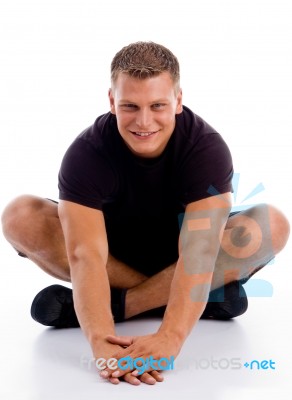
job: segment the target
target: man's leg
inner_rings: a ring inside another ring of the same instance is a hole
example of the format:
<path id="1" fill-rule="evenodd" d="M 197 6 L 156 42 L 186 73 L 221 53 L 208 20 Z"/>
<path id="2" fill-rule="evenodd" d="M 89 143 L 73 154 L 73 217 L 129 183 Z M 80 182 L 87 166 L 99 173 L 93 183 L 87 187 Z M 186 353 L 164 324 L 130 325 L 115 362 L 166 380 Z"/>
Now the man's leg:
<path id="1" fill-rule="evenodd" d="M 33 196 L 26 195 L 17 198 L 8 205 L 2 215 L 2 225 L 4 235 L 20 256 L 28 258 L 50 275 L 58 279 L 70 282 L 70 270 L 66 253 L 64 238 L 58 215 L 56 202 Z M 60 285 L 52 285 L 37 294 L 32 304 L 31 315 L 37 321 L 46 325 L 65 326 L 79 326 L 73 307 L 72 290 Z M 116 321 L 123 320 L 125 316 L 125 289 L 133 287 L 143 282 L 147 277 L 117 260 L 109 254 L 107 264 L 107 271 L 111 288 L 111 301 L 112 311 Z"/>
<path id="2" fill-rule="evenodd" d="M 49 200 L 33 196 L 28 195 L 19 197 L 11 202 L 6 208 L 2 215 L 2 225 L 4 235 L 17 252 L 31 260 L 50 275 L 64 281 L 71 282 L 70 270 L 66 253 L 63 234 L 60 222 L 58 217 L 57 204 Z M 129 288 L 137 285 L 147 279 L 144 275 L 109 256 L 107 266 L 107 270 L 111 287 L 124 288 Z"/>
<path id="3" fill-rule="evenodd" d="M 283 249 L 288 239 L 290 230 L 289 223 L 283 214 L 274 207 L 263 204 L 251 208 L 230 217 L 226 225 L 222 240 L 222 245 L 216 261 L 211 288 L 212 291 L 232 282 L 246 279 L 266 264 L 278 253 Z M 127 290 L 127 298 L 126 317 L 130 317 L 147 310 L 167 304 L 170 288 L 175 266 L 174 264 L 135 287 Z M 139 298 L 144 300 L 139 303 Z"/>
<path id="4" fill-rule="evenodd" d="M 263 264 L 263 258 L 267 262 L 284 247 L 289 235 L 289 226 L 288 222 L 281 212 L 272 207 L 264 206 L 256 206 L 229 219 L 223 236 L 222 247 L 217 259 L 212 284 L 212 290 L 228 283 L 248 276 Z M 4 234 L 13 247 L 24 254 L 38 265 L 45 271 L 53 276 L 70 282 L 70 273 L 66 255 L 63 235 L 58 217 L 56 204 L 36 197 L 25 196 L 15 200 L 7 207 L 2 216 L 3 230 Z M 129 318 L 148 310 L 167 304 L 170 288 L 175 266 L 174 264 L 150 278 L 148 278 L 110 256 L 107 267 L 111 287 L 128 288 L 126 302 L 125 317 Z M 267 210 L 268 208 L 269 226 L 268 233 L 262 232 L 262 236 L 255 230 L 253 221 L 257 221 L 262 226 L 268 225 L 261 220 L 267 220 Z M 262 252 L 255 251 L 251 256 L 252 250 L 245 245 L 248 234 L 255 250 L 262 244 Z M 264 236 L 269 236 L 270 241 Z"/>

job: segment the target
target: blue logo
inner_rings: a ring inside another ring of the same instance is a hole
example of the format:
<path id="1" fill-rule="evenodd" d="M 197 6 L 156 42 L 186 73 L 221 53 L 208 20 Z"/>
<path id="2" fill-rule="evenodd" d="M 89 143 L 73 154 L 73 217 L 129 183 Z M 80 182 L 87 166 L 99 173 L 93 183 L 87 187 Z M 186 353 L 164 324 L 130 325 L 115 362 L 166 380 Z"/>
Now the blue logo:
<path id="1" fill-rule="evenodd" d="M 145 359 L 140 357 L 134 359 L 129 356 L 118 359 L 114 358 L 110 358 L 107 360 L 104 358 L 99 358 L 95 360 L 93 359 L 98 370 L 103 370 L 107 368 L 114 370 L 118 368 L 122 370 L 126 370 L 128 369 L 133 370 L 135 369 L 139 371 L 138 375 L 142 374 L 148 370 L 174 370 L 174 355 L 169 358 L 163 357 L 159 359 L 155 359 L 151 356 Z"/>
<path id="2" fill-rule="evenodd" d="M 271 359 L 267 360 L 263 360 L 261 361 L 257 360 L 253 360 L 250 362 L 245 362 L 244 367 L 251 370 L 266 370 L 270 369 L 274 370 L 276 369 L 275 362 Z"/>

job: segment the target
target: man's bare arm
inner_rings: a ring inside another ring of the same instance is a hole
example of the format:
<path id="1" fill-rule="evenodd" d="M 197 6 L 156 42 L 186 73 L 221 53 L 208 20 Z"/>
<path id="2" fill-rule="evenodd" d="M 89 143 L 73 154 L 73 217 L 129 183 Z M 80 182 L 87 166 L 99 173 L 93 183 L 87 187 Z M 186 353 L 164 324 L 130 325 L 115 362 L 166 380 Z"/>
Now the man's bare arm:
<path id="1" fill-rule="evenodd" d="M 106 340 L 106 335 L 115 334 L 114 324 L 110 302 L 110 288 L 106 265 L 108 257 L 108 249 L 107 238 L 103 214 L 101 211 L 82 206 L 68 201 L 61 201 L 59 205 L 59 214 L 65 238 L 66 248 L 70 267 L 71 279 L 73 285 L 74 305 L 80 325 L 86 336 L 91 346 L 95 358 L 101 357 L 107 359 L 114 357 L 123 348 L 118 344 L 113 344 Z M 145 372 L 138 379 L 130 374 L 124 375 L 124 380 L 131 384 L 136 385 L 142 381 L 149 384 L 152 384 L 161 379 L 159 374 Z M 119 379 L 115 378 L 109 378 L 110 382 L 115 384 L 119 383 Z"/>
<path id="2" fill-rule="evenodd" d="M 70 267 L 71 279 L 73 287 L 74 300 L 74 304 L 79 321 L 82 328 L 92 346 L 96 340 L 104 338 L 109 333 L 114 333 L 114 324 L 110 306 L 110 290 L 106 267 L 108 251 L 107 239 L 103 215 L 101 211 L 82 206 L 68 201 L 61 201 L 59 205 L 59 215 L 65 239 L 67 253 Z"/>
<path id="3" fill-rule="evenodd" d="M 176 336 L 182 341 L 187 337 L 194 325 L 199 319 L 205 308 L 208 300 L 215 264 L 217 258 L 224 229 L 230 211 L 231 205 L 230 192 L 225 194 L 211 197 L 197 202 L 192 203 L 187 206 L 183 223 L 181 230 L 179 244 L 179 258 L 171 287 L 170 296 L 165 315 L 160 330 L 170 332 Z"/>

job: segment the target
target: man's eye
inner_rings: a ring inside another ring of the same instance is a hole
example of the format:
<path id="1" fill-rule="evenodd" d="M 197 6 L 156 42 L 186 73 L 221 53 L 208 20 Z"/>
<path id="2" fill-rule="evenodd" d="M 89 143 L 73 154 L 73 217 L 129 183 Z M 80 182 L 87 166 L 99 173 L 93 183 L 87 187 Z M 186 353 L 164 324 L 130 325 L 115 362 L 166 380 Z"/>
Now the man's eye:
<path id="1" fill-rule="evenodd" d="M 164 107 L 166 105 L 162 103 L 156 103 L 151 106 L 155 109 L 160 109 Z"/>
<path id="2" fill-rule="evenodd" d="M 120 106 L 126 109 L 135 109 L 138 107 L 136 105 L 132 104 L 123 104 Z"/>

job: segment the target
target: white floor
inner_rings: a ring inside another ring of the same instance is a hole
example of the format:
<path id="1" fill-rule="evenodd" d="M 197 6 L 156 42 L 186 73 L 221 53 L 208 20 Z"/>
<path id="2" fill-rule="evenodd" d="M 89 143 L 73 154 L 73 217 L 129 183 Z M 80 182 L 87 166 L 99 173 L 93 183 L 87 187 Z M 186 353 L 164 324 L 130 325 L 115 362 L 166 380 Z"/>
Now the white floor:
<path id="1" fill-rule="evenodd" d="M 277 257 L 276 262 L 258 273 L 256 278 L 267 281 L 273 288 L 273 297 L 250 297 L 248 312 L 232 322 L 200 321 L 189 337 L 175 363 L 175 370 L 165 373 L 165 381 L 152 387 L 143 384 L 139 387 L 133 387 L 123 382 L 117 387 L 101 380 L 90 362 L 92 353 L 80 329 L 56 330 L 43 327 L 32 320 L 29 313 L 31 301 L 36 293 L 44 287 L 57 282 L 34 266 L 30 261 L 19 258 L 1 236 L 1 254 L 2 264 L 0 284 L 0 293 L 1 303 L 0 398 L 5 400 L 86 399 L 106 398 L 111 399 L 118 397 L 131 399 L 136 398 L 145 399 L 152 395 L 154 399 L 181 396 L 185 399 L 261 399 L 291 399 L 292 387 L 290 361 L 292 356 L 291 337 L 291 309 L 290 282 L 292 277 L 291 266 L 291 244 Z M 264 184 L 266 190 L 251 199 L 249 203 L 267 201 L 277 205 L 286 213 L 291 221 L 291 191 L 286 184 L 287 177 L 281 171 L 283 160 L 289 163 L 290 147 L 262 148 L 261 163 L 265 168 L 259 166 L 253 170 L 244 166 L 243 154 L 248 154 L 249 165 L 257 165 L 258 148 L 235 148 L 233 150 L 237 171 L 242 171 L 237 200 L 238 205 L 260 181 Z M 140 334 L 155 331 L 159 325 L 159 320 L 150 319 L 127 322 L 117 324 L 117 333 L 122 334 Z M 265 369 L 247 368 L 242 365 L 253 360 L 275 362 L 274 368 Z"/>

